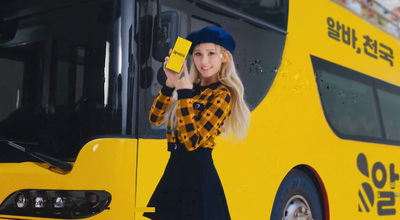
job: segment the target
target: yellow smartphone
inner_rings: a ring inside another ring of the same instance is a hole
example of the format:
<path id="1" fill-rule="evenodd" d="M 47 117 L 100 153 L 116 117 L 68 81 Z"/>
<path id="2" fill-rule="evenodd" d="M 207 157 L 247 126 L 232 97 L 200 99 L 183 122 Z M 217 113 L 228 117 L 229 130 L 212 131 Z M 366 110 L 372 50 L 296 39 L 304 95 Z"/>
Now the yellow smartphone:
<path id="1" fill-rule="evenodd" d="M 176 41 L 172 51 L 170 55 L 170 58 L 165 67 L 175 72 L 180 73 L 182 66 L 182 61 L 185 60 L 190 49 L 192 42 L 180 37 L 178 37 Z"/>

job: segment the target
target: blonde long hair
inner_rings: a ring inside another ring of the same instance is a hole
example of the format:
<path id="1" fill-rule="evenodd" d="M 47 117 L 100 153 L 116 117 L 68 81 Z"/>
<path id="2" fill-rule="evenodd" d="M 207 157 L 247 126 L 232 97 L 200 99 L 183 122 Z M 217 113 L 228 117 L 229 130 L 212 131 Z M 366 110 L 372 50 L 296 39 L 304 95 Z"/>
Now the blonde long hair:
<path id="1" fill-rule="evenodd" d="M 228 116 L 224 122 L 223 129 L 223 136 L 232 138 L 232 134 L 235 142 L 245 139 L 250 125 L 250 111 L 244 100 L 244 87 L 238 75 L 233 58 L 232 54 L 222 46 L 216 45 L 217 53 L 222 54 L 222 56 L 227 56 L 227 62 L 222 62 L 221 69 L 218 74 L 218 80 L 227 87 L 231 94 L 231 99 L 232 103 L 230 116 Z M 169 128 L 174 131 L 177 126 L 177 94 L 175 90 L 171 102 L 166 110 L 164 120 Z M 193 55 L 191 61 L 192 64 L 190 68 L 190 74 L 193 84 L 200 83 L 200 75 L 194 63 Z"/>

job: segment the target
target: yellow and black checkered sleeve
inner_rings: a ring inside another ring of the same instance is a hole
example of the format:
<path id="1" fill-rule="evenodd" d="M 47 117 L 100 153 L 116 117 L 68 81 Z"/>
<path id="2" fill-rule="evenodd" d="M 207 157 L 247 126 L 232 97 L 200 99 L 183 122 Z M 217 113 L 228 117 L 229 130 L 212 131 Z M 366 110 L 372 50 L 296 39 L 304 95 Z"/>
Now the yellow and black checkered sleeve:
<path id="1" fill-rule="evenodd" d="M 226 117 L 230 114 L 231 102 L 231 98 L 230 93 L 226 88 L 215 90 L 214 94 L 208 94 L 208 102 L 205 106 L 204 110 L 196 115 L 193 105 L 193 98 L 180 98 L 178 89 L 178 107 L 177 111 L 178 127 L 178 131 L 179 138 L 189 151 L 195 150 L 199 147 L 204 145 L 206 141 L 219 135 L 221 128 Z"/>
<path id="2" fill-rule="evenodd" d="M 170 102 L 171 102 L 171 97 L 174 90 L 173 88 L 164 87 L 159 91 L 158 95 L 153 102 L 153 104 L 149 113 L 149 120 L 152 125 L 160 125 L 163 123 L 165 110 Z"/>

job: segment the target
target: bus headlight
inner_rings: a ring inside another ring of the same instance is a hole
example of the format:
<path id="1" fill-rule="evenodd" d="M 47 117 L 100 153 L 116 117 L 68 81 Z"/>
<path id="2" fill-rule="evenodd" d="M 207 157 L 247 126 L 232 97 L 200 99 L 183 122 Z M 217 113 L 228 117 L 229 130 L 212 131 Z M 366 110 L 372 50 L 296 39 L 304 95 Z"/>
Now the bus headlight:
<path id="1" fill-rule="evenodd" d="M 34 200 L 34 207 L 37 208 L 44 208 L 46 204 L 46 202 L 44 198 L 42 197 L 35 197 Z"/>
<path id="2" fill-rule="evenodd" d="M 91 193 L 86 197 L 88 197 L 88 201 L 89 203 L 92 207 L 96 207 L 99 203 L 100 202 L 99 197 L 97 194 Z"/>
<path id="3" fill-rule="evenodd" d="M 36 217 L 41 217 L 57 219 L 83 219 L 100 213 L 108 209 L 111 201 L 111 194 L 103 190 L 49 190 L 28 189 L 17 191 L 8 196 L 0 205 L 0 215 L 12 215 Z"/>
<path id="4" fill-rule="evenodd" d="M 23 194 L 19 194 L 16 198 L 16 199 L 15 203 L 16 207 L 21 208 L 25 208 L 27 206 L 28 202 L 28 198 Z"/>
<path id="5" fill-rule="evenodd" d="M 56 208 L 64 208 L 65 206 L 65 199 L 61 197 L 56 197 L 53 201 L 53 207 Z"/>

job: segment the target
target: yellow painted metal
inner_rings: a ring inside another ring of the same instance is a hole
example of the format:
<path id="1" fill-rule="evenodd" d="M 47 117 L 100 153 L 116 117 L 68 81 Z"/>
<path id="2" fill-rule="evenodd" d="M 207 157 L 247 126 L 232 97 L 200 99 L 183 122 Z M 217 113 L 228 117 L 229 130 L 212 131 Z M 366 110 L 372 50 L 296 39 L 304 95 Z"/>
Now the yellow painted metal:
<path id="1" fill-rule="evenodd" d="M 81 150 L 72 170 L 69 174 L 62 175 L 45 169 L 37 164 L 29 162 L 21 163 L 5 163 L 1 164 L 0 175 L 0 201 L 2 201 L 9 195 L 14 192 L 22 189 L 87 190 L 105 190 L 112 194 L 112 198 L 109 211 L 108 209 L 89 219 L 133 219 L 135 209 L 142 212 L 144 207 L 139 207 L 135 206 L 135 182 L 136 170 L 137 140 L 133 139 L 99 139 L 90 142 Z M 27 219 L 34 219 L 30 217 Z"/>

